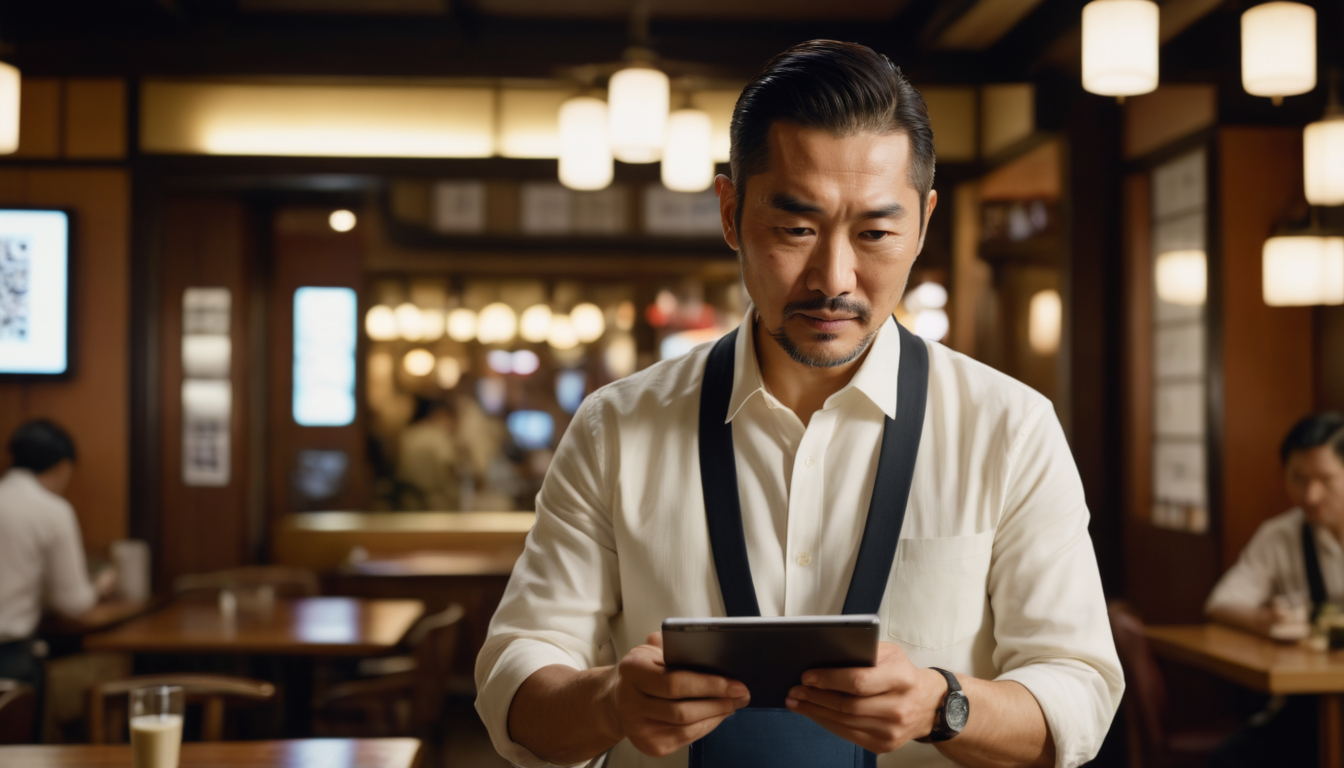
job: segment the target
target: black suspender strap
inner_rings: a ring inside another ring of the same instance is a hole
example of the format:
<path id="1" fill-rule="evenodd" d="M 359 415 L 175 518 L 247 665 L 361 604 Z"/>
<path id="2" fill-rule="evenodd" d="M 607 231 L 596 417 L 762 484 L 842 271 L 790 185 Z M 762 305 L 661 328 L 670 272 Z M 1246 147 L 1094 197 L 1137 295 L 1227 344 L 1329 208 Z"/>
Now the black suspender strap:
<path id="1" fill-rule="evenodd" d="M 731 425 L 726 419 L 733 386 L 735 343 L 738 333 L 737 328 L 717 341 L 709 355 L 702 384 L 699 412 L 699 452 L 701 477 L 711 546 L 727 617 L 759 616 L 760 612 L 750 570 L 741 512 Z"/>
<path id="2" fill-rule="evenodd" d="M 897 411 L 895 419 L 885 420 L 873 492 L 856 563 L 844 605 L 844 614 L 878 613 L 894 560 L 913 477 L 926 408 L 929 364 L 925 342 L 897 324 L 900 340 L 900 359 L 897 387 Z M 699 413 L 699 452 L 701 476 L 710 542 L 727 616 L 760 616 L 750 569 L 738 491 L 731 425 L 726 419 L 732 391 L 737 330 L 721 338 L 710 351 L 703 380 Z"/>
<path id="3" fill-rule="evenodd" d="M 1304 521 L 1301 530 L 1302 550 L 1312 607 L 1312 620 L 1315 621 L 1321 609 L 1327 601 L 1328 597 L 1314 540 L 1314 535 L 1309 523 Z"/>

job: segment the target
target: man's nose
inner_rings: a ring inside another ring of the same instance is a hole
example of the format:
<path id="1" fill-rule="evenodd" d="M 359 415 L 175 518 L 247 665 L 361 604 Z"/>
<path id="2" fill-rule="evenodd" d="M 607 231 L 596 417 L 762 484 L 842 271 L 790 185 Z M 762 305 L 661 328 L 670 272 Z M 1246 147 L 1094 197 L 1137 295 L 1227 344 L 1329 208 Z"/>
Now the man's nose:
<path id="1" fill-rule="evenodd" d="M 853 246 L 845 232 L 833 232 L 817 238 L 817 243 L 811 255 L 806 278 L 806 288 L 829 297 L 845 295 L 854 292 L 856 285 L 856 256 Z"/>

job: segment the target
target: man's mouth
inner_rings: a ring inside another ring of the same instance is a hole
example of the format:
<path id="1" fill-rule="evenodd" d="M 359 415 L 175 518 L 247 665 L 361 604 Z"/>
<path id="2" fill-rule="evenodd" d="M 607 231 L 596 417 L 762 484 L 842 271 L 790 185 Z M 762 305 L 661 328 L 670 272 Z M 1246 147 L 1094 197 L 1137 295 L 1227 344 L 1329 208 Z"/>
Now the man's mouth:
<path id="1" fill-rule="evenodd" d="M 814 314 L 800 313 L 796 316 L 801 318 L 808 327 L 818 332 L 825 333 L 835 333 L 843 329 L 850 323 L 856 322 L 858 318 L 851 316 L 831 316 L 823 314 Z"/>

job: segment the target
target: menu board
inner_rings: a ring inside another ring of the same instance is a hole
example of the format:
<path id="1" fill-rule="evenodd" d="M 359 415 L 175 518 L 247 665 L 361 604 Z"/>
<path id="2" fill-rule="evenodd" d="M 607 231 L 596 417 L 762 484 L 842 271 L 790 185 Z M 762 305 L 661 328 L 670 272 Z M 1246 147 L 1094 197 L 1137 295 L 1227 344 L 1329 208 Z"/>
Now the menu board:
<path id="1" fill-rule="evenodd" d="M 69 341 L 70 262 L 69 257 L 70 215 L 59 210 L 0 209 L 0 375 L 57 376 L 70 372 Z"/>

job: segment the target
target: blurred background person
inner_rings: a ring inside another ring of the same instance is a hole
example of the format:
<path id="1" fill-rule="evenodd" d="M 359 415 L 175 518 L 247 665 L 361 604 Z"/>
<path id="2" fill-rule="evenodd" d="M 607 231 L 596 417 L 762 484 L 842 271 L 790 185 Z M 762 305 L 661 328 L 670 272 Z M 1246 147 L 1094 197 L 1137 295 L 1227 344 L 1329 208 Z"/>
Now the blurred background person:
<path id="1" fill-rule="evenodd" d="M 399 480 L 412 486 L 419 494 L 420 509 L 440 511 L 462 509 L 458 466 L 462 458 L 457 439 L 455 410 L 449 401 L 417 399 L 416 410 L 411 423 L 400 435 L 397 475 Z"/>

